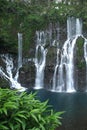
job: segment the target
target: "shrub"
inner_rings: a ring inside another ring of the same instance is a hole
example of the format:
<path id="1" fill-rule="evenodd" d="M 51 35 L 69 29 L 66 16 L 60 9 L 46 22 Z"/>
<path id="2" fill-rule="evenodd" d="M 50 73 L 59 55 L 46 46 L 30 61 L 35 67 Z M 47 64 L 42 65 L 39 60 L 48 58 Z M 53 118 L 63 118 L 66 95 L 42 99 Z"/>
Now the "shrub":
<path id="1" fill-rule="evenodd" d="M 54 112 L 51 108 L 50 110 L 48 104 L 47 106 L 47 101 L 43 102 L 38 101 L 40 100 L 35 99 L 36 95 L 35 93 L 31 94 L 33 93 L 27 94 L 26 92 L 18 93 L 17 91 L 8 89 L 1 89 L 0 87 L 0 130 L 54 130 L 57 126 L 61 125 L 60 119 L 61 119 L 60 115 L 64 112 Z"/>

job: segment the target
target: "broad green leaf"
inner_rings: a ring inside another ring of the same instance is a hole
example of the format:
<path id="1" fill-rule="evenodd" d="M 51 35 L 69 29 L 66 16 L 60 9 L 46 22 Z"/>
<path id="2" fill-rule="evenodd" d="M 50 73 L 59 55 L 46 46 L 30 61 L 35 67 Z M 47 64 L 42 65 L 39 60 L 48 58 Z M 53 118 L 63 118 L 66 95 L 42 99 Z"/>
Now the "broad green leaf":
<path id="1" fill-rule="evenodd" d="M 23 130 L 26 130 L 26 122 L 24 121 L 23 120 L 22 125 Z"/>
<path id="2" fill-rule="evenodd" d="M 16 117 L 14 119 L 20 123 L 22 124 L 23 122 L 20 118 Z"/>
<path id="3" fill-rule="evenodd" d="M 45 130 L 45 128 L 41 123 L 40 126 L 41 130 Z"/>
<path id="4" fill-rule="evenodd" d="M 33 114 L 31 114 L 31 116 L 38 124 L 39 121 L 37 117 Z"/>
<path id="5" fill-rule="evenodd" d="M 38 109 L 33 109 L 33 111 L 32 109 L 30 113 L 39 113 L 41 111 Z"/>
<path id="6" fill-rule="evenodd" d="M 11 123 L 9 123 L 9 125 L 11 129 L 12 130 L 14 130 L 14 125 Z"/>
<path id="7" fill-rule="evenodd" d="M 5 114 L 6 116 L 7 114 L 7 110 L 4 106 L 3 111 Z"/>
<path id="8" fill-rule="evenodd" d="M 13 108 L 17 109 L 18 107 L 15 102 L 8 102 L 4 104 L 4 107 L 13 109 Z"/>

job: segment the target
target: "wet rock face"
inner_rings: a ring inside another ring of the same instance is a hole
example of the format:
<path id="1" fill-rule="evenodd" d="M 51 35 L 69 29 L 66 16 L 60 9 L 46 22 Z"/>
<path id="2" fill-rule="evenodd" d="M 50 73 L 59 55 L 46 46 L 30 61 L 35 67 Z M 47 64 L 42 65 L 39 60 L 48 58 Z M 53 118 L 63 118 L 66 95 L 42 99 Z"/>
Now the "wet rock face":
<path id="1" fill-rule="evenodd" d="M 74 72 L 75 86 L 76 90 L 81 91 L 85 91 L 86 87 L 86 65 L 84 57 L 84 49 L 83 44 L 84 46 L 84 40 L 81 38 L 80 37 L 77 41 L 75 48 L 74 57 L 74 67 L 75 65 Z M 53 81 L 53 76 L 55 68 L 57 56 L 57 45 L 51 46 L 48 44 L 43 48 L 46 48 L 48 50 L 46 58 L 46 64 L 44 72 L 44 87 L 49 88 L 47 89 L 51 89 Z M 21 85 L 29 88 L 30 87 L 34 87 L 35 85 L 36 70 L 34 62 L 28 61 L 30 62 L 26 61 L 26 63 L 24 60 L 23 66 L 24 67 L 20 68 L 19 73 L 19 77 L 18 81 L 22 84 Z M 59 39 L 60 39 L 59 44 L 60 52 L 62 47 L 64 43 L 64 42 L 67 38 L 66 37 L 66 28 L 64 27 L 60 29 Z M 35 46 L 33 45 L 31 45 L 31 47 L 28 54 L 27 53 L 27 58 L 35 58 Z M 7 86 L 9 86 L 9 83 L 6 81 L 2 79 L 4 78 L 0 78 L 0 84 L 1 82 L 0 86 L 2 87 Z M 16 59 L 14 55 L 15 63 L 14 61 L 14 66 L 17 66 L 17 57 L 16 55 Z M 1 59 L 0 60 L 0 66 L 4 66 L 2 67 L 5 68 L 5 63 L 4 65 Z M 15 70 L 14 73 L 15 75 Z"/>
<path id="2" fill-rule="evenodd" d="M 83 40 L 80 36 L 80 38 L 78 38 L 75 48 L 75 56 L 74 54 L 75 60 L 75 76 L 74 79 L 75 77 L 76 89 L 80 91 L 85 91 L 86 87 L 86 64 L 84 56 L 84 38 Z"/>
<path id="3" fill-rule="evenodd" d="M 9 88 L 9 82 L 7 80 L 3 79 L 0 77 L 0 87 L 3 88 Z"/>
<path id="4" fill-rule="evenodd" d="M 52 88 L 53 80 L 54 67 L 54 65 L 51 65 L 51 64 L 45 67 L 45 73 L 44 78 L 45 76 L 44 81 L 45 86 L 47 89 L 51 89 Z"/>
<path id="5" fill-rule="evenodd" d="M 24 65 L 21 69 L 20 67 L 19 76 L 19 82 L 20 82 L 22 86 L 24 86 L 28 88 L 30 87 L 34 87 L 35 85 L 35 68 L 34 63 L 31 62 L 31 63 Z"/>

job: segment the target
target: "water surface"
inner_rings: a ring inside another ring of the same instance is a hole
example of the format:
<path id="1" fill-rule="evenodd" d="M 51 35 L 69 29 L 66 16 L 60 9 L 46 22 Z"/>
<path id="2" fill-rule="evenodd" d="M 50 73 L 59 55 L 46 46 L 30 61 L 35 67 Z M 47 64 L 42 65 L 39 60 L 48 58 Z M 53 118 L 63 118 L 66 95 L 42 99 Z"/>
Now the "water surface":
<path id="1" fill-rule="evenodd" d="M 44 101 L 48 99 L 49 100 L 49 104 L 52 105 L 54 110 L 57 111 L 66 111 L 62 116 L 63 119 L 61 120 L 62 122 L 62 126 L 61 126 L 56 130 L 87 130 L 87 94 L 86 92 L 82 92 L 68 93 L 60 93 L 52 92 L 42 89 L 40 90 L 31 90 L 33 91 L 37 91 L 38 93 L 37 92 L 38 99 L 41 99 L 39 100 Z"/>

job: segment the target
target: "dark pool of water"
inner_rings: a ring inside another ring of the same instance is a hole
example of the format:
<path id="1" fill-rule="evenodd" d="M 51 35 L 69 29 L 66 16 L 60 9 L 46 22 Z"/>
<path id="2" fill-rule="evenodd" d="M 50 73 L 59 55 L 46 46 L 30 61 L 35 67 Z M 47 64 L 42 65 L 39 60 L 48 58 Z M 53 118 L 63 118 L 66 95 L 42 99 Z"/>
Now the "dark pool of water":
<path id="1" fill-rule="evenodd" d="M 68 93 L 60 93 L 52 92 L 45 90 L 28 90 L 31 91 L 38 91 L 37 95 L 38 97 L 38 99 L 42 100 L 40 101 L 44 101 L 48 99 L 49 99 L 49 104 L 52 105 L 54 110 L 57 111 L 67 111 L 63 114 L 62 118 L 64 118 L 60 121 L 62 121 L 62 126 L 61 126 L 56 130 L 87 130 L 87 93 L 85 92 Z"/>

